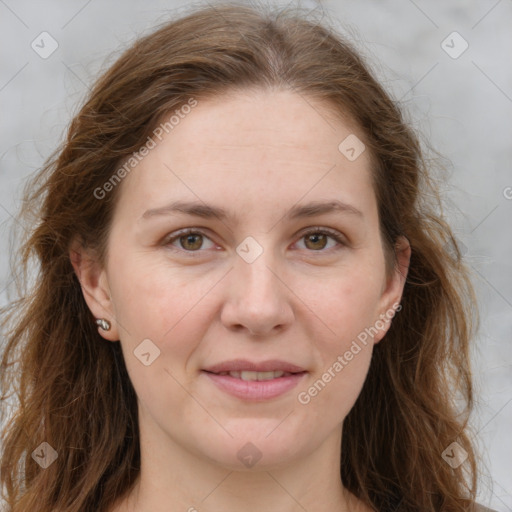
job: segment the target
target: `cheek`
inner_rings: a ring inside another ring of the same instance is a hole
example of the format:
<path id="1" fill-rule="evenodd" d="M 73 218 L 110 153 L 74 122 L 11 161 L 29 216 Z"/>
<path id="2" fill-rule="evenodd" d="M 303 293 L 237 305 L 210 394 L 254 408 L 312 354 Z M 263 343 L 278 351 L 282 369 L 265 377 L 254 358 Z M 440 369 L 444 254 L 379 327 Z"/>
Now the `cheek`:
<path id="1" fill-rule="evenodd" d="M 319 325 L 319 319 L 329 327 L 329 335 L 315 337 L 315 345 L 320 363 L 315 374 L 301 391 L 305 394 L 298 398 L 300 403 L 314 402 L 313 407 L 332 417 L 332 421 L 341 421 L 356 401 L 365 380 L 371 359 L 373 346 L 372 336 L 376 334 L 375 325 L 378 319 L 377 310 L 380 287 L 379 276 L 364 269 L 353 267 L 350 272 L 344 273 L 337 279 L 332 279 L 327 287 L 322 287 L 324 294 L 319 288 L 312 291 L 313 299 L 311 303 L 312 318 Z"/>
<path id="2" fill-rule="evenodd" d="M 126 325 L 126 329 L 129 333 L 128 338 L 155 338 L 155 343 L 167 343 L 171 337 L 186 324 L 189 316 L 200 316 L 205 310 L 201 302 L 215 283 L 212 278 L 196 275 L 188 269 L 170 265 L 165 262 L 149 263 L 141 256 L 140 261 L 136 258 L 124 262 L 116 268 L 115 277 L 116 312 L 120 322 Z"/>
<path id="3" fill-rule="evenodd" d="M 120 320 L 126 328 L 127 332 L 121 331 L 120 335 L 126 364 L 130 379 L 143 406 L 148 411 L 167 410 L 171 404 L 173 409 L 183 410 L 188 396 L 184 390 L 189 388 L 191 375 L 186 372 L 187 363 L 202 339 L 208 324 L 207 311 L 201 299 L 205 294 L 206 286 L 197 279 L 192 286 L 188 285 L 171 272 L 167 273 L 154 271 L 145 271 L 136 278 L 135 273 L 126 270 L 132 279 L 123 283 L 120 289 L 121 293 Z M 147 367 L 141 359 L 141 354 L 149 352 L 152 361 Z M 139 348 L 143 343 L 149 344 L 143 353 Z"/>
<path id="4" fill-rule="evenodd" d="M 340 424 L 353 406 L 359 395 L 367 375 L 372 355 L 373 345 L 365 326 L 367 323 L 359 310 L 350 311 L 346 310 L 339 314 L 335 327 L 337 336 L 320 339 L 316 346 L 319 356 L 320 363 L 314 372 L 301 388 L 297 397 L 299 403 L 315 411 L 322 416 L 326 425 Z"/>
<path id="5" fill-rule="evenodd" d="M 119 267 L 117 295 L 120 299 L 118 311 L 120 322 L 126 327 L 126 331 L 120 330 L 121 343 L 123 347 L 127 369 L 139 399 L 152 410 L 156 407 L 169 408 L 169 399 L 175 407 L 181 409 L 187 399 L 187 394 L 183 391 L 193 386 L 195 373 L 186 371 L 191 363 L 193 355 L 206 335 L 216 311 L 212 303 L 215 284 L 219 278 L 195 275 L 186 269 L 178 269 L 163 265 L 139 266 L 135 264 L 129 265 L 125 263 L 123 268 Z M 150 366 L 145 366 L 135 355 L 142 341 L 149 339 L 158 349 L 149 345 L 150 351 L 156 351 L 158 356 Z M 130 280 L 122 280 L 125 275 L 131 276 Z M 160 393 L 163 388 L 166 392 Z"/>
<path id="6" fill-rule="evenodd" d="M 327 375 L 331 378 L 330 384 L 331 388 L 329 396 L 327 398 L 328 403 L 326 407 L 327 411 L 331 409 L 343 420 L 348 414 L 357 400 L 366 379 L 371 359 L 372 347 L 368 345 L 357 344 L 359 346 L 351 345 L 335 363 L 329 367 L 328 372 L 324 372 L 323 377 L 325 379 Z"/>
<path id="7" fill-rule="evenodd" d="M 316 290 L 312 311 L 318 315 L 330 328 L 333 333 L 334 338 L 338 341 L 333 348 L 341 350 L 361 333 L 373 326 L 378 318 L 378 311 L 381 283 L 379 276 L 364 268 L 360 269 L 353 267 L 338 278 L 330 279 L 328 285 Z"/>

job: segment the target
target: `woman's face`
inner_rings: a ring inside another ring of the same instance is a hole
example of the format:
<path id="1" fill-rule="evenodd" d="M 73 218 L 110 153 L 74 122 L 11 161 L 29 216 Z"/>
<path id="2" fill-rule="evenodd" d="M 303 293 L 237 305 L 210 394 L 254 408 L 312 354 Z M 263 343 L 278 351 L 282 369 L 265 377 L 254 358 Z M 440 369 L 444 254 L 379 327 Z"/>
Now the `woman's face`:
<path id="1" fill-rule="evenodd" d="M 112 330 L 101 333 L 107 340 L 120 340 L 129 375 L 138 397 L 141 439 L 164 457 L 167 447 L 233 468 L 284 464 L 326 447 L 339 446 L 342 422 L 360 393 L 369 366 L 373 345 L 383 337 L 402 293 L 404 279 L 397 271 L 387 278 L 376 203 L 372 187 L 368 152 L 360 145 L 361 133 L 352 126 L 333 119 L 320 103 L 291 92 L 249 91 L 202 101 L 181 117 L 124 179 L 111 230 L 106 268 L 99 270 L 99 280 L 93 280 L 86 298 L 95 316 L 112 320 Z M 405 275 L 409 254 L 407 247 L 397 254 Z"/>

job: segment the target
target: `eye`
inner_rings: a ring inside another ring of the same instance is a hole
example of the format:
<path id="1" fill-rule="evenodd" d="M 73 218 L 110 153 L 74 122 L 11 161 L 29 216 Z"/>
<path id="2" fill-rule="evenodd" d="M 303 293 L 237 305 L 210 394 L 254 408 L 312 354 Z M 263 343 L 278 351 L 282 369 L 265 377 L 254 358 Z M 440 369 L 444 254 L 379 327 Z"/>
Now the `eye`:
<path id="1" fill-rule="evenodd" d="M 193 229 L 185 229 L 169 237 L 164 241 L 164 245 L 170 245 L 187 252 L 198 252 L 202 248 L 205 239 L 210 241 L 211 244 L 210 249 L 215 244 L 201 231 Z M 179 247 L 175 245 L 179 243 Z"/>
<path id="2" fill-rule="evenodd" d="M 333 248 L 337 244 L 343 246 L 347 245 L 341 234 L 336 231 L 325 228 L 314 228 L 302 234 L 301 239 L 304 239 L 306 248 L 316 252 L 322 252 L 328 246 L 328 239 L 334 240 L 336 243 L 332 245 L 328 248 Z"/>
<path id="3" fill-rule="evenodd" d="M 211 249 L 216 246 L 207 235 L 201 230 L 192 228 L 188 228 L 172 234 L 163 240 L 163 245 L 169 246 L 174 250 L 189 253 L 200 253 L 202 249 Z M 305 240 L 304 249 L 314 252 L 327 252 L 323 249 L 331 249 L 336 246 L 345 246 L 347 245 L 342 235 L 337 231 L 326 228 L 321 228 L 317 227 L 309 230 L 301 235 L 300 240 Z M 328 247 L 329 239 L 335 243 Z M 210 243 L 205 248 L 205 240 Z"/>

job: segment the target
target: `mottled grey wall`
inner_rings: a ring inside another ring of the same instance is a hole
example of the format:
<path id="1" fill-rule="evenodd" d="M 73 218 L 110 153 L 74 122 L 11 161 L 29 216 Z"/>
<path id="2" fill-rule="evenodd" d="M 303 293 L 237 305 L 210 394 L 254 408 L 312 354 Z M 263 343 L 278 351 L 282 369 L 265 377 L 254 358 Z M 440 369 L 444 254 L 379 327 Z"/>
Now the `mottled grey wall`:
<path id="1" fill-rule="evenodd" d="M 303 7 L 320 9 L 354 40 L 393 96 L 407 109 L 408 117 L 438 151 L 448 158 L 449 184 L 445 189 L 446 211 L 464 248 L 466 261 L 473 269 L 482 312 L 481 332 L 474 352 L 475 374 L 477 389 L 477 411 L 473 423 L 488 475 L 483 479 L 480 501 L 501 512 L 512 511 L 512 274 L 511 270 L 512 226 L 512 0 L 453 0 L 449 1 L 403 0 L 335 0 L 322 2 L 300 2 Z M 188 2 L 148 0 L 141 1 L 83 0 L 58 1 L 0 0 L 1 67 L 0 72 L 0 306 L 12 296 L 8 236 L 12 229 L 23 229 L 11 219 L 18 209 L 21 190 L 25 177 L 34 172 L 57 145 L 76 107 L 107 57 L 159 22 L 180 11 Z"/>

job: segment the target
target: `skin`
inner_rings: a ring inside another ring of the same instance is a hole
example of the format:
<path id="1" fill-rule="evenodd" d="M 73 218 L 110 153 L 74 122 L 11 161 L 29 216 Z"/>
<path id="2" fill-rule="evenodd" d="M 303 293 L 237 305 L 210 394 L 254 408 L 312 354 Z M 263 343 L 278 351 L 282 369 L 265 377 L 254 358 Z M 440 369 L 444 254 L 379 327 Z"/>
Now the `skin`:
<path id="1" fill-rule="evenodd" d="M 124 178 L 113 220 L 105 269 L 98 264 L 93 253 L 75 245 L 69 254 L 94 317 L 109 319 L 113 328 L 100 334 L 107 340 L 121 343 L 129 375 L 138 396 L 142 466 L 140 476 L 132 492 L 118 501 L 112 511 L 273 511 L 368 510 L 342 486 L 339 476 L 342 423 L 359 395 L 368 371 L 373 345 L 384 337 L 389 321 L 308 404 L 299 403 L 298 394 L 308 390 L 351 345 L 357 336 L 400 302 L 410 257 L 410 247 L 404 238 L 397 245 L 397 270 L 387 274 L 367 151 L 351 162 L 337 148 L 350 133 L 364 140 L 363 134 L 348 122 L 329 119 L 327 106 L 292 92 L 252 90 L 202 101 Z M 252 403 L 221 392 L 200 369 L 235 357 L 252 360 L 281 359 L 305 368 L 308 372 L 296 388 L 276 398 Z M 175 200 L 197 201 L 229 209 L 228 219 L 206 219 L 184 214 L 155 215 L 141 221 L 144 211 L 163 206 Z M 358 209 L 362 215 L 338 211 L 289 221 L 283 217 L 293 205 L 338 199 Z M 247 263 L 235 250 L 248 235 L 254 238 L 264 251 L 253 263 Z M 146 338 L 159 348 L 161 355 L 146 367 L 132 352 Z M 252 468 L 243 466 L 236 454 L 249 441 L 262 455 Z M 344 245 L 331 238 L 304 236 L 306 228 L 328 228 L 340 232 Z M 185 238 L 167 239 L 182 228 L 202 228 L 205 237 Z"/>

